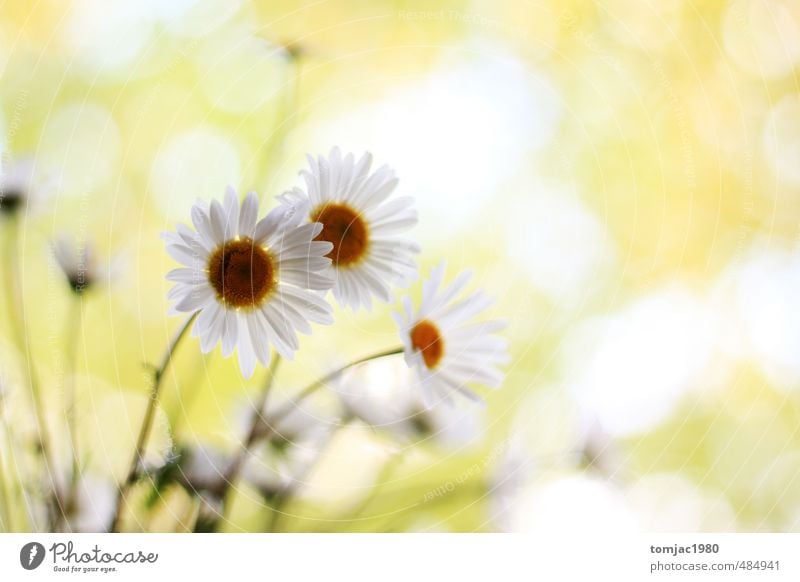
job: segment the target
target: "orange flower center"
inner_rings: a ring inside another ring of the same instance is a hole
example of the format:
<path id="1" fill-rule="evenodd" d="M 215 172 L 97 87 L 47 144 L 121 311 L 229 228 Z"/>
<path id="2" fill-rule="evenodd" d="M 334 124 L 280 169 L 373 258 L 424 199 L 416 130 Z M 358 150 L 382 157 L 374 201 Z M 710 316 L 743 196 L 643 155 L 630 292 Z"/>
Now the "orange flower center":
<path id="1" fill-rule="evenodd" d="M 411 343 L 415 351 L 420 351 L 425 364 L 430 370 L 439 364 L 444 354 L 444 341 L 438 328 L 431 322 L 427 320 L 422 320 L 414 325 L 410 333 Z"/>
<path id="2" fill-rule="evenodd" d="M 233 308 L 254 308 L 259 306 L 276 285 L 276 270 L 273 258 L 268 251 L 248 238 L 226 241 L 211 254 L 208 263 L 208 280 L 222 302 L 227 306 Z"/>
<path id="3" fill-rule="evenodd" d="M 332 251 L 327 255 L 336 266 L 347 267 L 359 262 L 366 254 L 369 241 L 369 237 L 367 224 L 357 212 L 345 204 L 328 202 L 318 207 L 311 215 L 311 221 L 322 223 L 323 229 L 316 240 L 328 241 L 334 245 Z"/>

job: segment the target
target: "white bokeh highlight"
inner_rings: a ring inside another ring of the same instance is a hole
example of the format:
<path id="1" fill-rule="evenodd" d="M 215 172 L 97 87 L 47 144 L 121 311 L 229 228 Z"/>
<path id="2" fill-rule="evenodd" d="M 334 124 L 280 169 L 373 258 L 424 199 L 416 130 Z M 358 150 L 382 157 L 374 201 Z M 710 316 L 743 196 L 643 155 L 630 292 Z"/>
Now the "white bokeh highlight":
<path id="1" fill-rule="evenodd" d="M 359 107 L 311 130 L 312 140 L 324 151 L 334 142 L 346 150 L 379 152 L 381 159 L 391 160 L 401 181 L 398 191 L 415 197 L 422 220 L 438 227 L 425 232 L 424 236 L 445 238 L 455 230 L 472 222 L 484 207 L 492 203 L 499 184 L 512 179 L 527 156 L 547 145 L 554 136 L 561 113 L 561 103 L 557 91 L 545 76 L 533 72 L 516 58 L 496 47 L 481 46 L 467 56 L 445 60 L 425 78 L 412 83 L 380 102 Z"/>
<path id="2" fill-rule="evenodd" d="M 241 180 L 241 163 L 239 155 L 233 144 L 223 132 L 211 126 L 200 126 L 175 136 L 163 146 L 156 156 L 150 175 L 150 190 L 158 207 L 165 216 L 177 220 L 184 220 L 195 201 L 199 198 L 207 201 L 213 198 L 219 198 L 228 186 L 238 187 Z"/>
<path id="3" fill-rule="evenodd" d="M 517 197 L 511 204 L 513 212 L 509 213 L 505 241 L 508 254 L 534 286 L 556 304 L 563 308 L 571 307 L 580 300 L 591 296 L 593 290 L 600 289 L 608 278 L 615 263 L 617 254 L 616 247 L 603 223 L 578 197 L 562 187 L 534 186 L 531 191 Z"/>
<path id="4" fill-rule="evenodd" d="M 597 419 L 603 429 L 613 436 L 625 436 L 643 433 L 666 420 L 684 396 L 697 387 L 712 354 L 716 339 L 714 321 L 701 299 L 686 289 L 677 287 L 657 291 L 638 300 L 614 314 L 587 321 L 568 337 L 564 366 L 566 382 L 575 398 L 581 403 L 588 415 Z"/>

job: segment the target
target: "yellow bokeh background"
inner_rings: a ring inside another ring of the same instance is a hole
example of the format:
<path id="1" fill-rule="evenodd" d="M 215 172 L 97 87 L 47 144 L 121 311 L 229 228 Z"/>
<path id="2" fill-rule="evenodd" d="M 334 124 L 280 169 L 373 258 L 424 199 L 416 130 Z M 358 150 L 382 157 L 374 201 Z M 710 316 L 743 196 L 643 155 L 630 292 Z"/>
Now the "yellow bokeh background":
<path id="1" fill-rule="evenodd" d="M 296 531 L 480 531 L 517 530 L 792 531 L 800 527 L 800 348 L 798 220 L 800 216 L 800 5 L 794 0 L 537 0 L 416 2 L 399 0 L 231 1 L 6 0 L 0 4 L 0 148 L 6 158 L 33 156 L 48 193 L 30 208 L 21 229 L 22 292 L 29 345 L 51 406 L 51 431 L 59 433 L 68 349 L 77 349 L 75 380 L 86 417 L 84 431 L 102 476 L 124 471 L 149 383 L 145 364 L 157 361 L 181 319 L 168 316 L 166 272 L 174 266 L 158 235 L 187 220 L 195 199 L 221 197 L 226 185 L 259 192 L 263 213 L 285 189 L 298 185 L 306 154 L 326 154 L 334 144 L 358 154 L 367 149 L 398 172 L 398 193 L 416 197 L 420 220 L 412 235 L 422 244 L 421 274 L 446 258 L 450 275 L 472 268 L 476 284 L 498 298 L 492 313 L 507 320 L 512 359 L 502 390 L 486 394 L 485 431 L 472 446 L 414 445 L 388 479 L 380 470 L 398 445 L 385 435 L 357 422 L 340 431 L 306 481 L 283 524 Z M 264 371 L 248 382 L 217 350 L 203 357 L 195 338 L 182 346 L 165 384 L 158 447 L 205 443 L 232 451 L 241 436 L 240 412 L 256 399 Z M 336 309 L 336 324 L 302 340 L 298 356 L 280 370 L 276 391 L 284 399 L 338 364 L 398 343 L 390 304 L 365 314 Z M 71 297 L 47 250 L 52 239 L 63 233 L 94 242 L 103 262 L 114 262 L 114 278 L 85 297 L 80 329 L 70 322 Z M 2 345 L 4 415 L 20 436 L 34 427 L 20 371 L 21 356 L 4 313 Z M 182 530 L 192 503 L 182 492 L 170 491 L 130 528 Z M 262 530 L 270 509 L 252 490 L 242 486 L 226 530 Z M 379 481 L 381 491 L 357 520 L 346 514 Z M 336 399 L 328 392 L 317 399 L 323 409 Z M 18 528 L 36 526 L 22 510 Z M 6 476 L 15 473 L 5 454 Z"/>

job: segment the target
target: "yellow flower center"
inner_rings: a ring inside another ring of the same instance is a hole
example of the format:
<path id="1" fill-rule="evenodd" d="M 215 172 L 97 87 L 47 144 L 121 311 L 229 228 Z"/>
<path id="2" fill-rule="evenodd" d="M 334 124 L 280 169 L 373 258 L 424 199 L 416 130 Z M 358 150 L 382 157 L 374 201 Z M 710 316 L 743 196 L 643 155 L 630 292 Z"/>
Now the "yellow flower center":
<path id="1" fill-rule="evenodd" d="M 207 269 L 209 282 L 217 294 L 218 298 L 227 306 L 233 308 L 246 308 L 250 309 L 258 307 L 276 286 L 276 268 L 273 258 L 269 252 L 249 238 L 225 241 L 210 255 Z"/>
<path id="2" fill-rule="evenodd" d="M 369 236 L 367 224 L 357 211 L 344 204 L 328 202 L 318 207 L 311 215 L 311 221 L 322 223 L 323 229 L 316 240 L 328 241 L 334 245 L 332 251 L 327 255 L 336 266 L 344 267 L 356 264 L 365 257 L 369 243 Z"/>
<path id="3" fill-rule="evenodd" d="M 444 355 L 444 341 L 440 332 L 437 326 L 428 320 L 422 320 L 414 325 L 410 333 L 411 344 L 415 351 L 420 351 L 424 362 L 428 369 L 432 369 L 439 364 Z"/>

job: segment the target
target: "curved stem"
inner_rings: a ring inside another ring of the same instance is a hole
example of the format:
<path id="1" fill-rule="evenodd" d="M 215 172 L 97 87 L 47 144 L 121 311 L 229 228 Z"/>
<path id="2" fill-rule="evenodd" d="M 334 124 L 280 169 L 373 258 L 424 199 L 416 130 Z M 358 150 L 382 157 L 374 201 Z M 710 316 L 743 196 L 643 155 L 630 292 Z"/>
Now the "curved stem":
<path id="1" fill-rule="evenodd" d="M 82 318 L 82 297 L 74 295 L 70 317 L 67 321 L 67 325 L 64 336 L 66 342 L 67 366 L 67 374 L 74 376 L 77 368 L 78 342 L 74 339 L 81 336 Z M 73 478 L 76 478 L 79 467 L 79 456 L 77 435 L 76 404 L 76 389 L 74 377 L 71 377 L 67 382 L 66 390 L 67 396 L 67 420 L 73 452 Z"/>
<path id="2" fill-rule="evenodd" d="M 352 368 L 370 361 L 403 353 L 405 347 L 399 346 L 359 358 L 336 369 L 302 389 L 294 399 L 276 413 L 276 418 L 272 420 L 272 426 L 276 426 L 295 406 L 315 393 L 319 389 L 337 378 L 343 373 Z M 291 500 L 298 487 L 296 483 L 288 484 L 277 496 L 273 504 L 272 511 L 268 524 L 267 531 L 272 532 L 277 532 L 284 513 L 283 509 Z M 336 428 L 338 429 L 348 424 L 352 418 L 347 418 Z M 274 431 L 270 430 L 264 437 L 268 440 L 273 435 Z M 307 469 L 306 474 L 310 473 L 315 463 Z M 319 454 L 315 462 L 323 455 Z"/>
<path id="3" fill-rule="evenodd" d="M 248 432 L 238 455 L 224 473 L 219 492 L 219 498 L 224 503 L 219 522 L 224 522 L 227 518 L 231 504 L 226 499 L 229 491 L 238 477 L 252 447 L 258 439 L 259 427 L 264 418 L 268 396 L 271 391 L 281 359 L 278 353 L 274 351 L 261 394 L 254 411 Z"/>
<path id="4" fill-rule="evenodd" d="M 380 493 L 382 488 L 400 465 L 402 464 L 405 459 L 406 450 L 400 450 L 389 457 L 381 468 L 376 478 L 373 486 L 369 492 L 349 515 L 351 520 L 359 519 L 362 514 L 377 498 Z"/>
<path id="5" fill-rule="evenodd" d="M 7 260 L 7 291 L 6 295 L 9 318 L 17 345 L 24 359 L 23 367 L 27 377 L 37 423 L 38 440 L 37 444 L 43 459 L 53 495 L 51 506 L 51 523 L 55 523 L 59 513 L 64 514 L 61 505 L 61 496 L 55 475 L 55 466 L 44 411 L 44 403 L 34 362 L 32 357 L 26 329 L 25 314 L 19 267 L 19 224 L 16 218 L 9 221 L 8 238 L 6 242 Z"/>
<path id="6" fill-rule="evenodd" d="M 300 403 L 312 395 L 318 390 L 337 378 L 343 373 L 354 367 L 370 361 L 403 353 L 405 347 L 399 346 L 357 359 L 334 370 L 323 377 L 313 382 L 300 391 L 296 397 L 292 399 L 289 403 L 276 412 L 276 419 L 272 422 L 275 424 L 290 412 L 292 408 Z"/>
<path id="7" fill-rule="evenodd" d="M 10 494 L 6 477 L 6 464 L 4 463 L 3 446 L 0 446 L 0 496 L 2 504 L 3 518 L 2 525 L 4 531 L 9 533 L 14 531 L 12 524 L 12 512 L 10 500 Z M 2 408 L 2 397 L 0 394 L 0 423 L 5 424 L 4 412 Z M 9 441 L 8 446 L 12 444 Z"/>
<path id="8" fill-rule="evenodd" d="M 69 496 L 73 500 L 75 491 L 80 475 L 80 462 L 76 412 L 77 406 L 76 388 L 74 375 L 77 368 L 78 343 L 75 338 L 81 337 L 82 318 L 82 297 L 76 294 L 72 300 L 71 314 L 67 321 L 67 325 L 64 336 L 66 343 L 66 352 L 67 377 L 65 391 L 67 398 L 67 423 L 72 450 L 72 472 Z"/>
<path id="9" fill-rule="evenodd" d="M 187 333 L 199 313 L 196 312 L 190 316 L 179 330 L 165 352 L 159 365 L 154 371 L 154 380 L 151 394 L 145 414 L 138 436 L 132 460 L 126 477 L 118 490 L 116 509 L 112 521 L 110 531 L 114 532 L 118 529 L 123 507 L 129 490 L 137 478 L 139 466 L 142 461 L 152 428 L 163 378 L 180 342 Z"/>
<path id="10" fill-rule="evenodd" d="M 272 504 L 271 511 L 267 527 L 267 531 L 271 533 L 277 532 L 282 519 L 286 514 L 284 510 L 292 500 L 294 496 L 323 457 L 326 450 L 333 441 L 336 432 L 347 426 L 353 420 L 353 416 L 345 418 L 329 432 L 327 436 L 328 440 L 316 454 L 312 462 L 304 470 L 301 475 L 292 478 L 277 494 Z"/>
<path id="11" fill-rule="evenodd" d="M 319 389 L 351 368 L 370 361 L 403 353 L 404 348 L 399 346 L 359 358 L 334 370 L 323 377 L 313 382 L 300 391 L 297 396 L 281 408 L 277 409 L 275 416 L 269 419 L 266 431 L 260 431 L 263 419 L 261 415 L 265 413 L 267 394 L 273 382 L 278 360 L 276 355 L 273 359 L 263 394 L 261 406 L 256 412 L 242 450 L 240 454 L 223 477 L 220 487 L 220 499 L 224 500 L 233 482 L 236 478 L 250 449 L 262 438 L 268 442 L 275 433 L 274 429 L 298 404 L 312 395 Z M 287 502 L 294 490 L 288 488 L 279 495 L 274 507 L 269 527 L 272 532 L 279 522 L 280 507 Z M 229 505 L 226 505 L 220 521 L 224 519 Z"/>
<path id="12" fill-rule="evenodd" d="M 302 63 L 298 57 L 292 55 L 290 65 L 293 70 L 291 75 L 292 79 L 287 81 L 288 95 L 284 98 L 281 108 L 281 122 L 270 137 L 267 142 L 263 156 L 263 166 L 266 172 L 263 181 L 265 189 L 270 190 L 269 180 L 274 176 L 283 155 L 283 150 L 287 137 L 298 124 L 300 99 L 300 88 L 302 77 Z"/>
<path id="13" fill-rule="evenodd" d="M 72 511 L 76 502 L 81 469 L 78 445 L 76 410 L 76 389 L 74 375 L 77 368 L 77 360 L 79 340 L 75 339 L 81 337 L 82 315 L 82 298 L 80 294 L 72 293 L 70 313 L 66 321 L 64 333 L 66 361 L 66 369 L 64 384 L 64 390 L 66 397 L 66 407 L 65 412 L 71 448 L 72 464 L 71 474 L 63 502 L 66 511 L 57 517 L 55 530 L 60 531 L 61 526 L 67 523 L 67 517 L 66 513 Z"/>
<path id="14" fill-rule="evenodd" d="M 20 472 L 20 465 L 15 453 L 14 440 L 6 417 L 5 402 L 0 394 L 0 427 L 2 427 L 2 431 L 0 431 L 0 439 L 4 440 L 4 446 L 9 451 L 8 461 L 5 465 L 4 474 L 0 476 L 3 480 L 3 488 L 2 492 L 4 499 L 4 504 L 8 505 L 6 522 L 7 532 L 14 532 L 13 525 L 15 520 L 13 511 L 19 504 L 23 505 L 28 515 L 32 513 L 29 500 L 24 495 L 21 503 L 19 500 L 21 488 L 23 481 Z M 11 481 L 15 486 L 13 492 L 8 490 L 8 483 L 6 479 L 7 475 L 16 479 L 16 482 Z M 2 468 L 3 458 L 0 458 L 0 466 Z M 10 498 L 13 493 L 14 499 Z"/>

